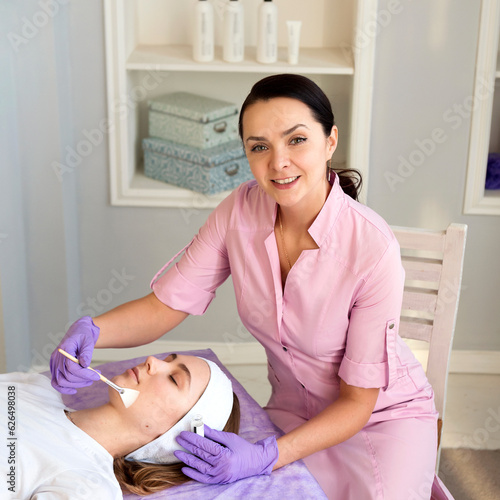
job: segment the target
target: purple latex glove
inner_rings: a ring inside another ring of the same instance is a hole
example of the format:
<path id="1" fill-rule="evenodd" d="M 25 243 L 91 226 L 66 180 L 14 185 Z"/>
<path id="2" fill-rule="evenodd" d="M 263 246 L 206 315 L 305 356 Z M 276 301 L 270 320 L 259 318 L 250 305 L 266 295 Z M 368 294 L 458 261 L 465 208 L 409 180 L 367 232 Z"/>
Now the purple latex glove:
<path id="1" fill-rule="evenodd" d="M 204 424 L 205 437 L 186 431 L 181 432 L 176 439 L 178 443 L 190 452 L 174 451 L 175 456 L 189 466 L 182 468 L 182 472 L 189 477 L 203 483 L 214 484 L 227 484 L 247 477 L 259 475 L 269 475 L 278 459 L 278 448 L 275 436 L 269 437 L 254 444 L 248 442 L 236 434 L 214 430 Z"/>
<path id="2" fill-rule="evenodd" d="M 99 380 L 99 375 L 93 371 L 82 368 L 90 365 L 95 344 L 97 341 L 100 331 L 98 327 L 94 324 L 91 317 L 86 316 L 81 318 L 72 324 L 58 346 L 51 355 L 50 364 L 50 369 L 52 376 L 51 384 L 55 389 L 64 394 L 75 394 L 77 388 L 89 386 L 95 381 Z M 81 366 L 70 360 L 58 352 L 59 347 L 78 359 Z"/>

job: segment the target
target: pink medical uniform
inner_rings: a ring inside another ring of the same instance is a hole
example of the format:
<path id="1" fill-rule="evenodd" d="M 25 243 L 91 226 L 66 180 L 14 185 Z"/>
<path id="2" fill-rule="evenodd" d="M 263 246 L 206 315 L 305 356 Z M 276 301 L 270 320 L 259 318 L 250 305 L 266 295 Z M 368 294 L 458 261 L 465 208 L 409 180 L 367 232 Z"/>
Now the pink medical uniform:
<path id="1" fill-rule="evenodd" d="M 433 401 L 433 392 L 420 365 L 398 334 L 404 277 L 397 240 L 384 220 L 370 209 L 345 195 L 335 176 L 330 195 L 308 231 L 319 248 L 303 251 L 291 269 L 283 289 L 278 252 L 274 230 L 278 204 L 253 181 L 243 184 L 229 195 L 211 214 L 178 262 L 164 273 L 171 261 L 154 277 L 151 286 L 158 299 L 172 308 L 196 315 L 203 314 L 215 296 L 215 291 L 231 274 L 240 318 L 247 329 L 265 348 L 268 360 L 268 377 L 272 387 L 272 394 L 266 409 L 272 421 L 286 433 L 315 416 L 338 398 L 340 379 L 352 386 L 381 389 L 374 411 L 368 423 L 358 434 L 346 441 L 305 458 L 305 462 L 329 498 L 343 500 L 415 500 L 432 498 L 451 498 L 434 474 L 437 443 L 437 414 Z"/>

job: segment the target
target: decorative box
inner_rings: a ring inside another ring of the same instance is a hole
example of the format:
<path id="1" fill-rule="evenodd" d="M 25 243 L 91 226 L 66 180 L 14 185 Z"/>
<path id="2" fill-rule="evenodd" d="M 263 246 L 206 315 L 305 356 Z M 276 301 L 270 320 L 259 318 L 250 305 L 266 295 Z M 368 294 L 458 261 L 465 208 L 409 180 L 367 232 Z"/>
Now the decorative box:
<path id="1" fill-rule="evenodd" d="M 238 139 L 238 107 L 234 104 L 223 101 L 185 92 L 176 92 L 164 95 L 148 102 L 149 106 L 149 136 L 157 137 L 203 149 L 208 148 L 234 140 Z"/>
<path id="2" fill-rule="evenodd" d="M 223 191 L 233 189 L 243 182 L 253 178 L 251 171 L 242 146 L 241 141 L 237 140 L 221 145 L 205 149 L 194 148 L 189 146 L 157 138 L 145 138 L 142 143 L 144 151 L 144 165 L 145 175 L 152 178 L 205 194 L 213 194 Z"/>

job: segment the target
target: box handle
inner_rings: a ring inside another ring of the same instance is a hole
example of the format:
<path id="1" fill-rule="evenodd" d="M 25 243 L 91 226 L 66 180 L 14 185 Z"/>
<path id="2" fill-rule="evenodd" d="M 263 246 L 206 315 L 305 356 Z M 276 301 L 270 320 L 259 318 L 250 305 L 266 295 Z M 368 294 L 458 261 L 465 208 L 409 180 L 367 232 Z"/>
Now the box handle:
<path id="1" fill-rule="evenodd" d="M 217 123 L 213 126 L 213 130 L 217 133 L 222 133 L 226 131 L 227 126 L 227 122 L 225 121 Z"/>
<path id="2" fill-rule="evenodd" d="M 238 164 L 234 164 L 234 165 L 226 167 L 225 169 L 225 173 L 229 176 L 233 176 L 237 174 L 239 169 L 239 165 Z"/>

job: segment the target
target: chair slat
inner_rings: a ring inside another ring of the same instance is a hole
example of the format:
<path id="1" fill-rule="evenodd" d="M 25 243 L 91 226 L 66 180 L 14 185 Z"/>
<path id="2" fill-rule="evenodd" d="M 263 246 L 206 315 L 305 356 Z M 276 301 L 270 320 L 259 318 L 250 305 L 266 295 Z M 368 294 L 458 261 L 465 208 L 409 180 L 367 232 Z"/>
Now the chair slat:
<path id="1" fill-rule="evenodd" d="M 426 323 L 418 321 L 413 318 L 409 318 L 401 317 L 400 322 L 399 335 L 404 338 L 419 340 L 430 342 L 431 339 L 433 326 L 431 322 Z"/>
<path id="2" fill-rule="evenodd" d="M 405 279 L 408 281 L 424 281 L 428 282 L 439 283 L 441 275 L 442 263 L 441 261 L 433 259 L 428 259 L 412 257 L 408 257 L 402 256 L 402 263 L 405 270 Z"/>
<path id="3" fill-rule="evenodd" d="M 429 315 L 433 315 L 436 308 L 437 300 L 437 293 L 433 290 L 420 290 L 412 288 L 405 288 L 403 295 L 403 301 L 402 308 L 403 310 L 420 311 Z"/>
<path id="4" fill-rule="evenodd" d="M 436 231 L 412 229 L 400 227 L 391 227 L 402 249 L 424 250 L 442 253 L 444 251 L 445 235 L 445 231 Z"/>

